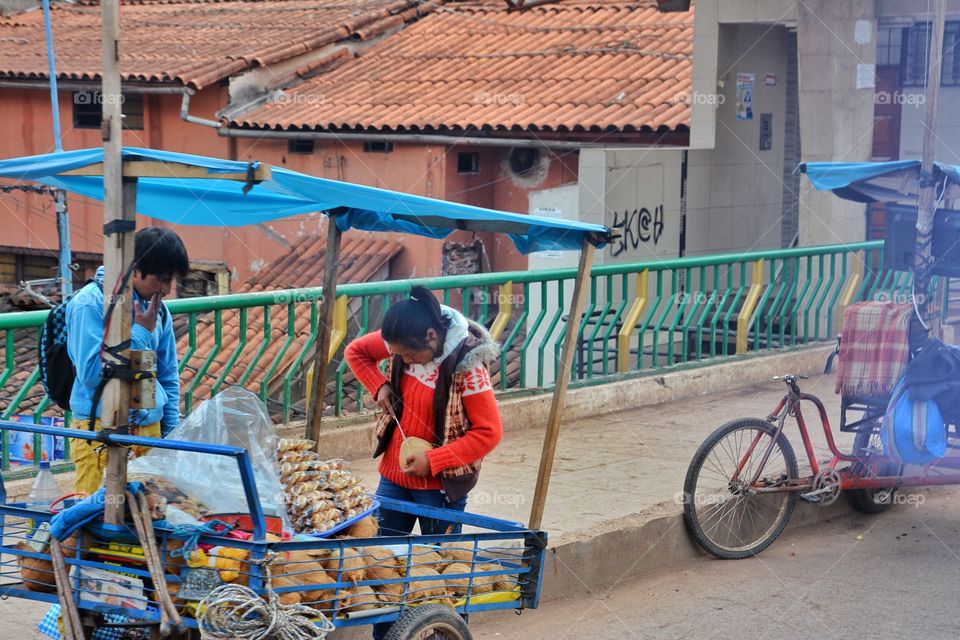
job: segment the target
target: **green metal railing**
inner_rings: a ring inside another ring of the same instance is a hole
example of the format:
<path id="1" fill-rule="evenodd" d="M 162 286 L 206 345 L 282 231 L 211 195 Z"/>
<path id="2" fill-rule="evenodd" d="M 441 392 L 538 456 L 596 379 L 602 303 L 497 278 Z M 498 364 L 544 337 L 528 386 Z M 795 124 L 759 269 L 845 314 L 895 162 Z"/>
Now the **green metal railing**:
<path id="1" fill-rule="evenodd" d="M 603 378 L 631 371 L 653 370 L 688 362 L 703 362 L 742 353 L 834 340 L 844 306 L 852 301 L 909 294 L 910 275 L 885 270 L 881 242 L 873 242 L 596 266 L 591 272 L 585 314 L 576 325 L 578 350 L 572 375 L 577 380 L 602 382 Z M 188 414 L 198 403 L 227 386 L 238 383 L 260 394 L 272 414 L 287 422 L 307 415 L 305 399 L 317 335 L 320 288 L 312 288 L 173 300 L 168 305 L 179 331 L 182 410 Z M 439 293 L 442 300 L 496 331 L 504 350 L 490 369 L 500 390 L 552 387 L 564 336 L 570 327 L 566 313 L 577 270 L 559 269 L 341 285 L 337 290 L 338 301 L 346 304 L 339 329 L 345 342 L 378 326 L 387 307 L 417 283 Z M 0 315 L 4 362 L 0 383 L 6 405 L 2 418 L 27 415 L 38 421 L 51 411 L 38 379 L 35 356 L 36 336 L 48 312 L 42 311 Z M 333 355 L 332 380 L 327 389 L 328 412 L 339 414 L 363 410 L 369 401 L 342 360 L 342 347 Z M 4 431 L 2 466 L 10 467 L 10 448 Z"/>

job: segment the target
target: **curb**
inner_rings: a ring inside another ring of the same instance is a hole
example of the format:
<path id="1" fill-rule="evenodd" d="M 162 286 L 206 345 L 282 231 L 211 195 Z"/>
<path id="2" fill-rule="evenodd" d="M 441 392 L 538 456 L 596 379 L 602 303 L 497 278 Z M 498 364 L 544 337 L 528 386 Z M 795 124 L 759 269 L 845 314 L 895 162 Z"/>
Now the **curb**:
<path id="1" fill-rule="evenodd" d="M 645 513 L 626 517 L 606 523 L 594 531 L 562 538 L 547 553 L 540 601 L 549 601 L 569 597 L 572 591 L 580 591 L 584 596 L 602 594 L 624 581 L 641 577 L 654 571 L 698 559 L 713 560 L 712 556 L 700 548 L 687 531 L 682 515 L 671 505 L 652 508 Z M 842 496 L 833 506 L 821 507 L 801 501 L 797 506 L 783 534 L 773 545 L 779 544 L 789 532 L 813 526 L 829 520 L 846 517 L 857 513 Z"/>

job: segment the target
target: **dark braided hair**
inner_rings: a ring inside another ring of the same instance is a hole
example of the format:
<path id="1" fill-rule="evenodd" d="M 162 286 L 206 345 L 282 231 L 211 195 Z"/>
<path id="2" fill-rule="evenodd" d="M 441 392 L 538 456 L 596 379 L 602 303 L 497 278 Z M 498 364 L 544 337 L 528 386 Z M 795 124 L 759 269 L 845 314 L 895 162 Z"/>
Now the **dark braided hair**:
<path id="1" fill-rule="evenodd" d="M 451 319 L 443 317 L 439 302 L 430 290 L 421 286 L 414 286 L 411 291 L 411 297 L 392 305 L 385 315 L 380 333 L 386 342 L 405 346 L 417 350 L 428 348 L 426 341 L 427 330 L 432 328 L 436 332 L 439 351 L 436 355 L 442 352 Z M 433 401 L 434 431 L 435 444 L 442 444 L 444 435 L 446 412 L 456 367 L 461 358 L 464 344 L 462 343 L 440 363 Z M 401 380 L 406 367 L 402 357 L 394 356 L 392 360 L 390 385 L 393 392 L 392 401 L 395 415 L 400 419 L 402 412 Z"/>

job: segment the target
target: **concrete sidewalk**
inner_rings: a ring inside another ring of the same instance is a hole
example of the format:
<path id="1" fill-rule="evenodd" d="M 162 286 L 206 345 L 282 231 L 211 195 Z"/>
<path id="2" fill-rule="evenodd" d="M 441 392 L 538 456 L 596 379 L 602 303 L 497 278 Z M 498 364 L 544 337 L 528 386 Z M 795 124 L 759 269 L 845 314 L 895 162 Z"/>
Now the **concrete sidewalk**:
<path id="1" fill-rule="evenodd" d="M 701 553 L 689 539 L 681 521 L 682 506 L 678 498 L 689 462 L 702 441 L 719 425 L 740 417 L 764 417 L 774 409 L 785 390 L 782 383 L 772 382 L 755 387 L 576 420 L 562 427 L 543 523 L 549 534 L 551 548 L 545 570 L 544 598 L 559 597 L 575 586 L 585 592 L 677 562 Z M 544 434 L 540 428 L 509 429 L 499 447 L 485 460 L 478 487 L 470 495 L 469 511 L 522 522 L 528 522 Z M 24 601 L 0 601 L 0 618 L 11 626 L 0 631 L 0 640 L 31 638 L 33 626 L 46 608 Z M 832 420 L 839 420 L 839 402 L 833 391 L 833 375 L 813 378 L 802 383 L 802 390 L 821 396 Z M 801 503 L 793 517 L 800 522 L 845 512 L 845 500 L 832 508 L 822 509 Z M 351 461 L 351 466 L 371 491 L 377 483 L 376 461 L 368 458 Z M 819 459 L 829 457 L 822 430 L 811 412 L 808 422 Z M 805 455 L 796 427 L 789 425 L 787 433 L 803 470 Z M 853 437 L 837 433 L 839 447 L 849 449 Z M 341 634 L 336 637 L 351 638 L 354 634 Z"/>
<path id="2" fill-rule="evenodd" d="M 764 417 L 773 411 L 786 390 L 781 382 L 772 382 L 756 387 L 582 419 L 562 426 L 543 522 L 553 547 L 584 539 L 626 517 L 682 512 L 679 497 L 689 462 L 704 439 L 719 426 L 738 417 Z M 508 430 L 498 448 L 484 461 L 479 484 L 470 496 L 468 511 L 528 523 L 544 435 L 541 429 Z M 839 398 L 833 394 L 834 377 L 828 374 L 800 382 L 802 390 L 822 397 L 832 421 L 839 420 Z M 831 457 L 818 418 L 811 405 L 805 416 L 819 459 Z M 378 480 L 375 460 L 353 460 L 352 466 L 372 490 Z M 787 434 L 797 456 L 802 476 L 809 467 L 797 427 L 788 421 Z M 839 447 L 849 449 L 853 439 L 851 434 L 839 434 L 833 425 Z"/>

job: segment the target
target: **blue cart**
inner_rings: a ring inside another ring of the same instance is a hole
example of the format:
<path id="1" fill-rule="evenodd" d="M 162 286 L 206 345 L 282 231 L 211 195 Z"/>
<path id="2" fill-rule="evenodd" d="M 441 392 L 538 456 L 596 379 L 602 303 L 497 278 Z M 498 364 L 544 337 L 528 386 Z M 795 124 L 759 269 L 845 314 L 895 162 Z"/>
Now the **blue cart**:
<path id="1" fill-rule="evenodd" d="M 268 542 L 265 516 L 258 498 L 248 452 L 241 448 L 110 434 L 110 444 L 146 446 L 233 457 L 237 462 L 253 523 L 253 537 L 248 541 L 206 534 L 199 537 L 197 543 L 234 550 L 239 559 L 231 582 L 245 585 L 258 594 L 267 594 L 266 573 L 271 573 L 270 587 L 282 600 L 298 602 L 317 611 L 317 625 L 329 630 L 352 626 L 391 623 L 388 640 L 471 638 L 463 616 L 490 610 L 537 608 L 539 601 L 547 539 L 544 532 L 527 529 L 522 524 L 468 513 L 458 513 L 380 498 L 382 507 L 461 524 L 466 530 L 462 534 Z M 146 567 L 138 568 L 135 563 L 117 562 L 117 558 L 136 557 L 137 538 L 132 527 L 108 527 L 97 520 L 63 545 L 73 594 L 86 630 L 114 625 L 149 627 L 155 635 L 160 625 L 160 606 Z M 54 515 L 7 503 L 4 487 L 0 512 L 2 543 L 0 550 L 0 596 L 58 603 L 48 549 L 38 553 L 25 544 L 41 524 Z M 178 596 L 187 570 L 171 552 L 184 544 L 172 536 L 173 530 L 161 522 L 154 528 L 170 592 Z M 87 431 L 0 421 L 0 429 L 93 440 L 98 435 Z M 176 599 L 189 633 L 198 638 L 198 601 Z"/>

